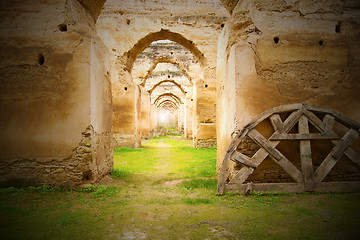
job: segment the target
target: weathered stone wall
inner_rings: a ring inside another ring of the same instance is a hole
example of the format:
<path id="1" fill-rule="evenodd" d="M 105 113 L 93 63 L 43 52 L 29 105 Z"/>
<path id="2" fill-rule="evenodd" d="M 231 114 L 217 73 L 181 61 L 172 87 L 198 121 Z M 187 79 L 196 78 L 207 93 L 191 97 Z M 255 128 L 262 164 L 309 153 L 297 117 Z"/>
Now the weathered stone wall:
<path id="1" fill-rule="evenodd" d="M 50 184 L 58 186 L 72 187 L 87 181 L 95 181 L 112 169 L 111 129 L 111 93 L 109 65 L 107 61 L 107 50 L 96 35 L 93 17 L 76 0 L 40 1 L 9 1 L 1 3 L 2 24 L 0 28 L 1 53 L 0 62 L 0 128 L 2 133 L 0 140 L 0 185 L 19 184 Z"/>
<path id="2" fill-rule="evenodd" d="M 146 90 L 145 88 L 141 88 L 141 95 L 142 93 L 141 100 L 141 138 L 144 139 L 148 139 L 150 136 L 150 98 L 149 94 Z"/>
<path id="3" fill-rule="evenodd" d="M 226 24 L 218 43 L 217 88 L 218 98 L 217 105 L 218 167 L 231 140 L 231 134 L 241 128 L 262 112 L 273 107 L 285 104 L 303 102 L 328 106 L 345 114 L 358 121 L 360 120 L 359 99 L 358 69 L 360 64 L 359 56 L 359 40 L 360 30 L 359 3 L 355 1 L 275 1 L 248 1 L 244 0 L 238 2 L 232 13 L 232 16 Z"/>

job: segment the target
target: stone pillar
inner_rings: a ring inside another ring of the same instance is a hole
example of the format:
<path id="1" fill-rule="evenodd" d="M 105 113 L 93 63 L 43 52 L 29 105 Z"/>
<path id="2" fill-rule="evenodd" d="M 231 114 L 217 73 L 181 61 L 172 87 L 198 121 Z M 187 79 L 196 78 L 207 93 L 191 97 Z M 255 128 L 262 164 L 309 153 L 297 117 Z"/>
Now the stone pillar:
<path id="1" fill-rule="evenodd" d="M 216 146 L 216 86 L 215 81 L 205 75 L 206 81 L 201 79 L 197 81 L 195 89 L 197 94 L 194 94 L 195 106 L 195 115 L 194 122 L 196 122 L 195 126 L 194 143 L 194 147 L 211 147 Z"/>
<path id="2" fill-rule="evenodd" d="M 150 135 L 149 120 L 150 122 L 149 116 L 150 118 L 150 105 L 149 101 L 150 101 L 149 93 L 142 87 L 141 88 L 141 121 L 140 119 L 141 127 L 141 138 L 144 139 L 148 139 Z"/>
<path id="3" fill-rule="evenodd" d="M 94 183 L 111 170 L 113 166 L 111 140 L 111 91 L 109 62 L 107 49 L 94 31 L 94 20 L 89 12 L 76 0 L 60 0 L 52 2 L 35 1 L 3 2 L 1 15 L 2 21 L 0 55 L 0 153 L 0 186 L 17 185 L 36 185 L 47 184 L 68 188 L 75 187 L 83 183 Z"/>
<path id="4" fill-rule="evenodd" d="M 137 85 L 135 89 L 135 148 L 137 148 L 141 147 L 141 95 L 142 95 L 141 91 L 141 87 Z"/>
<path id="5" fill-rule="evenodd" d="M 150 119 L 151 126 L 150 128 L 152 132 L 153 130 L 153 132 L 157 130 L 158 115 L 158 111 L 154 104 L 151 104 L 150 109 L 151 109 L 150 112 L 150 116 L 151 114 Z"/>
<path id="6" fill-rule="evenodd" d="M 185 105 L 183 102 L 181 105 L 180 103 L 178 110 L 177 109 L 178 113 L 178 128 L 179 132 L 183 132 L 184 131 L 184 127 L 185 113 Z"/>
<path id="7" fill-rule="evenodd" d="M 185 118 L 184 123 L 185 127 L 184 128 L 184 134 L 185 138 L 189 138 L 192 137 L 193 121 L 192 122 L 193 114 L 193 110 L 192 112 L 193 106 L 193 94 L 188 92 L 185 97 Z"/>

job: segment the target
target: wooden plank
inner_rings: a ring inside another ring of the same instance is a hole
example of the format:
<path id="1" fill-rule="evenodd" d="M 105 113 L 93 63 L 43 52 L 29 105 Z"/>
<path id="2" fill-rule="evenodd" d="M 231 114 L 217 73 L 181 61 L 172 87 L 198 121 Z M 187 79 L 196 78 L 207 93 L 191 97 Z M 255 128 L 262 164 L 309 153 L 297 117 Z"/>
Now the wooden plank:
<path id="1" fill-rule="evenodd" d="M 326 131 L 326 127 L 324 123 L 313 113 L 307 110 L 304 110 L 304 114 L 307 116 L 310 121 L 319 131 L 324 132 Z"/>
<path id="2" fill-rule="evenodd" d="M 337 149 L 333 152 L 332 157 L 334 157 L 336 159 L 340 159 L 340 158 L 346 149 L 359 137 L 359 133 L 353 129 L 350 129 L 344 136 L 342 139 L 342 142 Z"/>
<path id="3" fill-rule="evenodd" d="M 255 163 L 250 158 L 241 153 L 237 151 L 234 151 L 232 155 L 230 156 L 230 160 L 232 160 L 236 162 L 240 163 L 248 167 L 255 168 L 259 165 Z"/>
<path id="4" fill-rule="evenodd" d="M 279 115 L 280 114 L 275 114 L 270 117 L 270 119 L 271 123 L 275 131 L 279 131 L 277 132 L 282 133 L 286 132 L 284 130 L 284 125 Z"/>
<path id="5" fill-rule="evenodd" d="M 335 118 L 332 116 L 328 114 L 327 113 L 324 117 L 323 122 L 325 126 L 325 132 L 332 132 L 334 123 L 335 122 Z"/>
<path id="6" fill-rule="evenodd" d="M 303 113 L 303 111 L 304 110 L 300 109 L 299 110 L 292 113 L 290 115 L 284 122 L 284 130 L 285 132 L 289 132 L 291 128 L 295 125 L 298 120 Z"/>
<path id="7" fill-rule="evenodd" d="M 268 140 L 315 140 L 317 139 L 322 140 L 326 140 L 326 139 L 330 140 L 334 139 L 338 139 L 341 138 L 334 133 L 332 132 L 329 133 L 310 133 L 304 134 L 306 133 L 292 134 L 275 134 Z"/>
<path id="8" fill-rule="evenodd" d="M 240 142 L 241 142 L 248 132 L 248 129 L 245 128 L 239 132 L 237 136 L 233 138 L 231 143 L 230 144 L 224 157 L 220 169 L 218 179 L 217 193 L 222 196 L 224 193 L 226 181 L 229 174 L 229 169 L 230 157 L 231 155 L 235 150 Z"/>
<path id="9" fill-rule="evenodd" d="M 249 175 L 253 173 L 254 169 L 252 168 L 246 167 L 242 167 L 235 176 L 230 180 L 229 184 L 231 184 L 235 183 L 240 184 L 244 182 L 248 177 Z"/>
<path id="10" fill-rule="evenodd" d="M 337 121 L 341 123 L 349 128 L 353 128 L 359 131 L 360 127 L 360 124 L 347 116 L 338 112 L 334 110 L 332 110 L 332 115 L 334 115 L 336 117 Z"/>
<path id="11" fill-rule="evenodd" d="M 251 186 L 252 192 L 260 192 L 264 193 L 269 192 L 277 192 L 281 193 L 282 192 L 299 193 L 307 191 L 305 188 L 305 183 L 252 183 Z M 360 182 L 322 182 L 314 185 L 313 191 L 318 191 L 339 192 L 345 192 L 360 191 Z M 226 186 L 226 192 L 239 192 L 245 194 L 247 189 L 249 188 L 248 184 L 230 184 Z"/>
<path id="12" fill-rule="evenodd" d="M 330 114 L 332 113 L 332 109 L 324 106 L 310 104 L 304 103 L 303 106 L 305 109 L 312 111 L 324 113 L 330 113 Z"/>
<path id="13" fill-rule="evenodd" d="M 303 180 L 303 176 L 301 172 L 280 152 L 276 149 L 271 146 L 270 142 L 263 137 L 257 130 L 253 129 L 252 130 L 248 132 L 248 136 L 253 140 L 256 142 L 269 153 L 270 157 L 272 157 L 275 161 L 277 163 L 297 182 L 302 182 Z"/>
<path id="14" fill-rule="evenodd" d="M 350 129 L 343 137 L 341 141 L 334 147 L 314 173 L 314 181 L 317 182 L 321 182 L 334 166 L 348 147 L 354 142 L 359 135 L 357 131 Z"/>
<path id="15" fill-rule="evenodd" d="M 269 155 L 267 151 L 263 148 L 260 148 L 254 155 L 252 158 L 252 161 L 256 164 L 260 165 L 261 162 Z M 271 141 L 270 144 L 271 147 L 274 148 L 281 142 L 277 141 Z"/>
<path id="16" fill-rule="evenodd" d="M 272 147 L 271 146 L 268 140 L 265 139 L 257 130 L 253 129 L 250 132 L 249 130 L 248 136 L 253 140 L 259 145 L 263 148 L 273 157 L 277 160 L 279 161 L 282 157 L 281 155 L 283 155 L 277 150 L 276 150 Z"/>
<path id="17" fill-rule="evenodd" d="M 357 164 L 360 169 L 360 156 L 356 151 L 349 147 L 344 151 L 346 152 L 344 152 L 347 157 L 356 164 Z"/>
<path id="18" fill-rule="evenodd" d="M 283 105 L 273 108 L 273 112 L 276 113 L 281 113 L 286 112 L 295 111 L 299 109 L 302 109 L 303 108 L 303 104 L 299 103 L 295 103 L 297 104 L 293 104 Z"/>
<path id="19" fill-rule="evenodd" d="M 240 170 L 233 178 L 229 183 L 243 183 L 254 170 L 253 168 L 246 168 L 244 167 L 240 169 Z M 252 156 L 251 161 L 257 166 L 261 164 L 264 159 L 268 156 L 268 152 L 265 149 L 261 148 Z M 270 143 L 271 147 L 275 147 L 278 145 L 279 141 L 275 141 Z"/>
<path id="20" fill-rule="evenodd" d="M 252 192 L 260 192 L 264 193 L 269 192 L 285 192 L 296 193 L 305 192 L 304 183 L 252 183 L 251 188 Z M 243 194 L 245 194 L 249 187 L 248 184 L 228 184 L 230 185 L 226 185 L 226 192 L 239 192 Z"/>
<path id="21" fill-rule="evenodd" d="M 300 143 L 300 155 L 302 171 L 304 178 L 304 182 L 307 183 L 306 188 L 306 190 L 311 190 L 311 189 L 313 182 L 313 173 L 312 154 L 311 149 L 310 140 L 301 140 Z M 299 133 L 302 134 L 308 134 L 309 132 L 308 120 L 306 116 L 302 115 L 299 120 Z"/>

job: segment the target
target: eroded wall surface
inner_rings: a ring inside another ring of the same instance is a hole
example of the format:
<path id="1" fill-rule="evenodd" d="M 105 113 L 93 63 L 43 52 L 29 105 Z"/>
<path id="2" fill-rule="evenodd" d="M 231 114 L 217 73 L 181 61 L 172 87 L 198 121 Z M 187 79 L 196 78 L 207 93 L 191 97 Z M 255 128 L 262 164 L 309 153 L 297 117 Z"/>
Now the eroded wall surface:
<path id="1" fill-rule="evenodd" d="M 112 170 L 111 123 L 111 93 L 109 63 L 107 59 L 107 50 L 104 46 L 101 39 L 97 37 L 94 24 L 94 19 L 80 3 L 74 0 L 40 1 L 2 1 L 1 6 L 2 25 L 0 27 L 1 54 L 0 61 L 0 129 L 1 133 L 0 144 L 0 185 L 10 185 L 49 184 L 64 187 L 73 187 L 85 182 L 95 181 Z"/>
<path id="2" fill-rule="evenodd" d="M 360 15 L 358 1 L 302 1 L 298 0 L 276 1 L 252 1 L 240 0 L 233 10 L 231 18 L 226 24 L 218 43 L 217 88 L 217 114 L 218 168 L 231 140 L 232 133 L 240 130 L 255 117 L 264 111 L 279 105 L 294 103 L 309 103 L 327 106 L 339 111 L 358 121 L 360 120 L 359 75 L 358 71 L 360 63 L 359 38 L 360 31 L 359 27 Z"/>

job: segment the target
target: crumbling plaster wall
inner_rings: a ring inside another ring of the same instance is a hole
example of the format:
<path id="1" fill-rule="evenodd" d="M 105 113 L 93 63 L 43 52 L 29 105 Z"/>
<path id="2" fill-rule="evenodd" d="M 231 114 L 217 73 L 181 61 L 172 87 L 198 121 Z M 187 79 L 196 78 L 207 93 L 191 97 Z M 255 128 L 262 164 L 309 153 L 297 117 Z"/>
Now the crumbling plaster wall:
<path id="1" fill-rule="evenodd" d="M 359 75 L 358 71 L 360 63 L 359 26 L 360 18 L 359 9 L 360 5 L 358 1 L 306 1 L 298 0 L 268 1 L 254 1 L 240 0 L 233 11 L 231 17 L 226 24 L 218 43 L 217 88 L 217 114 L 218 168 L 231 140 L 232 133 L 241 129 L 255 117 L 264 111 L 273 107 L 285 104 L 303 102 L 327 106 L 335 109 L 358 121 L 360 120 Z"/>
<path id="2" fill-rule="evenodd" d="M 41 1 L 32 0 L 28 1 L 1 1 L 2 24 L 0 28 L 1 53 L 0 62 L 0 127 L 1 131 L 0 146 L 0 185 L 11 185 L 48 184 L 64 187 L 74 187 L 84 182 L 95 181 L 112 170 L 111 127 L 111 93 L 109 65 L 107 58 L 107 50 L 95 31 L 94 20 L 78 1 L 73 0 Z"/>

